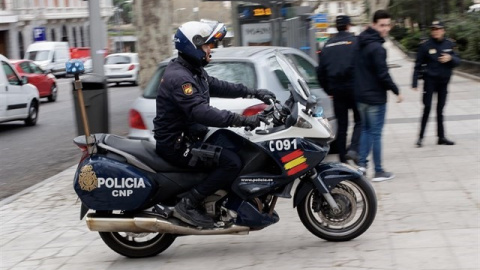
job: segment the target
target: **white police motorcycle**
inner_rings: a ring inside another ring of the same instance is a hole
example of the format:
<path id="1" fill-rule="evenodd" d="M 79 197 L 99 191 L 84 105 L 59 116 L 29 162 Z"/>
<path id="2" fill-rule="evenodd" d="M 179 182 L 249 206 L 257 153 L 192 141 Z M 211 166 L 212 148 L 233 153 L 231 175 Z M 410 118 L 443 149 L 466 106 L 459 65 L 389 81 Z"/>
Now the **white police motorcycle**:
<path id="1" fill-rule="evenodd" d="M 205 142 L 213 144 L 226 137 L 233 143 L 232 147 L 242 159 L 243 169 L 229 191 L 219 190 L 204 200 L 205 212 L 215 220 L 215 227 L 209 229 L 194 227 L 179 220 L 173 214 L 173 207 L 179 200 L 178 195 L 185 192 L 208 176 L 205 172 L 176 167 L 161 159 L 155 152 L 155 145 L 147 141 L 131 140 L 111 134 L 96 134 L 78 137 L 73 140 L 83 153 L 74 178 L 74 188 L 82 203 L 80 219 L 85 217 L 88 228 L 92 231 L 98 231 L 104 242 L 114 251 L 128 257 L 144 257 L 157 255 L 169 247 L 178 236 L 195 235 L 246 234 L 252 231 L 258 231 L 279 221 L 279 216 L 274 209 L 278 198 L 291 198 L 294 181 L 298 182 L 293 194 L 293 203 L 304 226 L 315 236 L 330 241 L 347 241 L 359 236 L 369 228 L 375 218 L 377 207 L 376 195 L 370 183 L 355 169 L 341 163 L 322 163 L 329 150 L 329 142 L 333 140 L 334 136 L 327 119 L 323 117 L 322 108 L 310 94 L 310 90 L 304 80 L 283 54 L 276 52 L 276 58 L 290 82 L 291 99 L 284 105 L 275 102 L 263 112 L 272 124 L 245 134 L 225 129 L 218 129 L 208 135 Z"/>

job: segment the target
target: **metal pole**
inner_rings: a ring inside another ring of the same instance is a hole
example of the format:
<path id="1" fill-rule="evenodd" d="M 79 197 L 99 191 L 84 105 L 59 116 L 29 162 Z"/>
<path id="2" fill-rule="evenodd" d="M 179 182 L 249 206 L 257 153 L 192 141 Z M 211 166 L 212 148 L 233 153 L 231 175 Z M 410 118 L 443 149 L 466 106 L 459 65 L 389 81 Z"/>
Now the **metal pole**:
<path id="1" fill-rule="evenodd" d="M 238 15 L 238 3 L 233 1 L 231 1 L 231 14 L 232 22 L 234 37 L 233 36 L 234 42 L 233 46 L 240 46 L 241 44 L 241 33 Z"/>
<path id="2" fill-rule="evenodd" d="M 83 124 L 85 135 L 85 139 L 87 147 L 87 152 L 92 155 L 92 149 L 93 149 L 91 145 L 92 141 L 90 137 L 90 133 L 87 115 L 86 113 L 84 99 L 82 89 L 82 84 L 80 80 L 79 75 L 77 72 L 75 75 L 74 87 L 75 85 L 75 90 L 77 90 L 78 100 L 81 113 L 81 116 Z"/>
<path id="3" fill-rule="evenodd" d="M 100 7 L 100 0 L 89 0 L 88 2 L 90 19 L 90 23 L 89 25 L 90 29 L 91 53 L 93 72 L 103 77 L 104 77 L 104 67 L 103 67 L 105 47 L 105 27 L 103 21 L 101 20 Z"/>

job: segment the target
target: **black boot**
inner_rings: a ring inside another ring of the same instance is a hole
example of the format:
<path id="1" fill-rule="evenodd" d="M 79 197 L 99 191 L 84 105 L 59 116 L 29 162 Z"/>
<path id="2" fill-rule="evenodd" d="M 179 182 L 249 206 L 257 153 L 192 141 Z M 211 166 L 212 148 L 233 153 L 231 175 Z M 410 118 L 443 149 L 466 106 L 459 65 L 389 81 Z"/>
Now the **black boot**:
<path id="1" fill-rule="evenodd" d="M 212 218 L 207 215 L 203 213 L 202 209 L 200 208 L 200 204 L 205 197 L 200 194 L 193 188 L 175 207 L 175 216 L 181 220 L 187 223 L 198 227 L 207 228 L 214 228 L 214 222 Z"/>
<path id="2" fill-rule="evenodd" d="M 421 138 L 420 137 L 416 143 L 416 146 L 419 148 L 423 146 L 423 139 Z"/>
<path id="3" fill-rule="evenodd" d="M 439 138 L 438 141 L 438 145 L 452 145 L 456 144 L 454 142 L 447 139 L 448 138 L 442 137 L 444 138 Z"/>

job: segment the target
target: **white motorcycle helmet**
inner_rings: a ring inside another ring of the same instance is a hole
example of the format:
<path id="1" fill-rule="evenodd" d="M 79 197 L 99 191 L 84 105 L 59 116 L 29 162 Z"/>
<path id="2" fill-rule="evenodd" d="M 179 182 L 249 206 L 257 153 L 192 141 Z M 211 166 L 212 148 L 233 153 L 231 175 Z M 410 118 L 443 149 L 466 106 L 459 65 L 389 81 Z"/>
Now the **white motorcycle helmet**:
<path id="1" fill-rule="evenodd" d="M 183 24 L 179 27 L 174 37 L 175 48 L 182 54 L 197 61 L 204 62 L 206 55 L 202 49 L 202 45 L 214 43 L 217 41 L 221 41 L 225 36 L 227 31 L 225 25 L 222 23 L 209 23 L 205 22 L 191 21 Z"/>

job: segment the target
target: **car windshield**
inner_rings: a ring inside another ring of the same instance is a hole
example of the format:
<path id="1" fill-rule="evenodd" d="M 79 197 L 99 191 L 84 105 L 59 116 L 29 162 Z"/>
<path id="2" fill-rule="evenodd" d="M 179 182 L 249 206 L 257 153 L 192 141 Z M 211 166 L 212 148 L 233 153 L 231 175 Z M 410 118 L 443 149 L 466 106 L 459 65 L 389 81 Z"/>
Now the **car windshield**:
<path id="1" fill-rule="evenodd" d="M 256 88 L 256 78 L 254 69 L 253 64 L 246 62 L 216 62 L 208 64 L 205 68 L 209 76 L 216 77 L 217 79 L 227 81 L 233 83 L 240 83 L 250 88 Z M 166 66 L 161 66 L 155 73 L 144 90 L 143 97 L 152 99 L 156 98 L 158 85 L 160 80 L 163 75 Z"/>
<path id="2" fill-rule="evenodd" d="M 130 57 L 126 56 L 117 55 L 113 56 L 106 57 L 105 64 L 127 64 L 131 63 L 131 61 Z"/>
<path id="3" fill-rule="evenodd" d="M 46 50 L 41 50 L 43 51 L 31 51 L 27 52 L 26 58 L 33 61 L 43 61 L 48 60 L 50 51 Z"/>
<path id="4" fill-rule="evenodd" d="M 253 64 L 246 62 L 226 62 L 220 61 L 218 62 L 212 62 L 208 65 L 205 68 L 209 76 L 215 77 L 215 78 L 233 83 L 239 83 L 244 85 L 250 88 L 256 88 L 256 79 L 255 70 Z"/>

